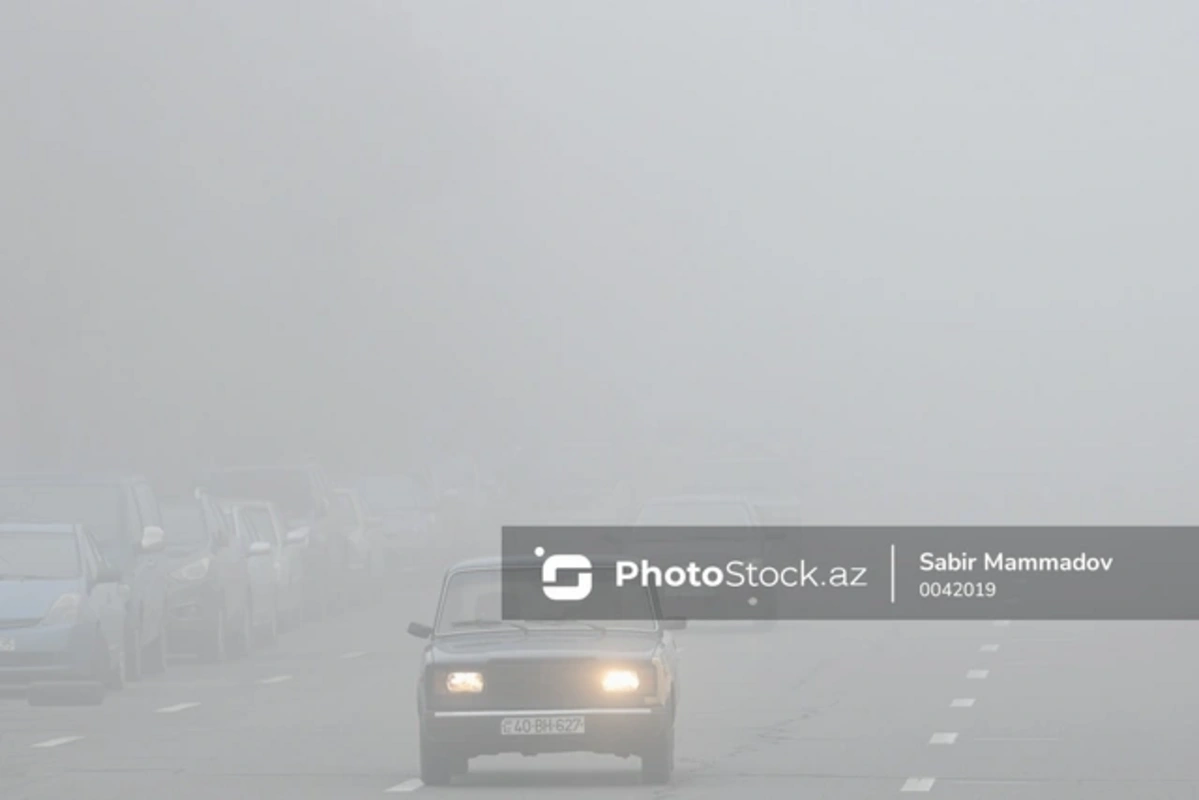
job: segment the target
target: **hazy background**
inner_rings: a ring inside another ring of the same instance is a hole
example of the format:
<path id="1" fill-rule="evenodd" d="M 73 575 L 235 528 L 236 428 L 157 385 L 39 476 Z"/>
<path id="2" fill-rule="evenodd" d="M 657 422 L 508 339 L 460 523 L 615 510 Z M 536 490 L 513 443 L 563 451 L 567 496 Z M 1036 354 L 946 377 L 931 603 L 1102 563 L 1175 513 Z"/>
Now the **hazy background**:
<path id="1" fill-rule="evenodd" d="M 814 521 L 1197 522 L 1196 349 L 1199 7 L 1189 2 L 590 2 L 40 2 L 6 2 L 0 32 L 0 286 L 4 376 L 0 426 L 11 467 L 131 466 L 152 474 L 184 473 L 206 463 L 316 454 L 335 470 L 379 469 L 454 452 L 488 453 L 527 438 L 695 438 L 695 430 L 774 438 L 796 454 Z"/>

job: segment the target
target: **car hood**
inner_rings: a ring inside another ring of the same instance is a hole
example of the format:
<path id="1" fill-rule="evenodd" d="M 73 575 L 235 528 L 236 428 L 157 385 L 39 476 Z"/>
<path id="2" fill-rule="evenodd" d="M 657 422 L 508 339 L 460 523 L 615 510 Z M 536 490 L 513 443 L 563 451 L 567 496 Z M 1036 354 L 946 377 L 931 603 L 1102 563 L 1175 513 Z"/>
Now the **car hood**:
<path id="1" fill-rule="evenodd" d="M 659 644 L 658 632 L 613 632 L 552 630 L 548 631 L 531 631 L 526 635 L 518 630 L 505 630 L 456 635 L 435 639 L 430 648 L 430 657 L 435 663 L 478 664 L 504 660 L 525 660 L 571 658 L 631 659 L 649 659 Z"/>
<path id="2" fill-rule="evenodd" d="M 0 580 L 0 622 L 40 619 L 46 616 L 51 607 L 60 596 L 66 593 L 80 591 L 80 582 L 76 579 L 64 580 Z"/>

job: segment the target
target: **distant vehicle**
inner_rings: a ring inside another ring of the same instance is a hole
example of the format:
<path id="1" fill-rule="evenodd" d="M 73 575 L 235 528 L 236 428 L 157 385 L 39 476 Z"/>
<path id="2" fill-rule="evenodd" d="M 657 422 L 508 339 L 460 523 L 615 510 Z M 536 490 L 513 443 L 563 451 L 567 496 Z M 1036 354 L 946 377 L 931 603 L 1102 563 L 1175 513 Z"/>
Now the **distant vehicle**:
<path id="1" fill-rule="evenodd" d="M 715 459 L 701 462 L 695 466 L 685 491 L 698 494 L 738 495 L 755 505 L 763 525 L 799 525 L 802 521 L 802 509 L 799 488 L 792 465 L 786 459 L 766 456 L 756 457 Z"/>
<path id="2" fill-rule="evenodd" d="M 94 538 L 107 562 L 122 572 L 122 581 L 130 590 L 126 608 L 125 655 L 125 679 L 131 681 L 139 679 L 143 673 L 162 673 L 167 667 L 166 638 L 168 568 L 163 553 L 165 538 L 158 501 L 149 483 L 139 476 L 86 476 L 62 474 L 0 477 L 0 521 L 81 524 Z"/>
<path id="3" fill-rule="evenodd" d="M 476 512 L 486 504 L 488 496 L 487 482 L 476 460 L 469 457 L 458 457 L 448 459 L 434 466 L 432 473 L 432 485 L 438 505 L 451 513 L 460 512 Z"/>
<path id="4" fill-rule="evenodd" d="M 362 478 L 354 481 L 369 517 L 374 518 L 385 569 L 390 569 L 410 562 L 411 552 L 424 547 L 437 537 L 439 522 L 436 500 L 430 487 L 418 477 L 406 473 Z"/>
<path id="5" fill-rule="evenodd" d="M 360 494 L 356 489 L 340 488 L 334 490 L 336 510 L 348 524 L 350 532 L 347 537 L 348 549 L 347 567 L 358 576 L 354 581 L 355 586 L 361 589 L 369 585 L 371 579 L 377 576 L 381 570 L 383 557 L 381 543 L 377 534 L 381 519 L 369 516 Z"/>
<path id="6" fill-rule="evenodd" d="M 81 525 L 62 524 L 0 523 L 0 684 L 29 686 L 29 703 L 39 704 L 52 700 L 57 691 L 68 687 L 81 691 L 83 703 L 101 703 L 108 689 L 120 689 L 124 684 L 126 587 L 121 586 L 122 572 L 105 561 L 96 543 Z"/>
<path id="7" fill-rule="evenodd" d="M 253 626 L 262 641 L 273 644 L 280 629 L 290 629 L 299 625 L 305 611 L 305 598 L 309 593 L 306 588 L 306 550 L 310 543 L 308 528 L 287 531 L 281 515 L 274 504 L 259 500 L 222 500 L 222 509 L 232 520 L 237 539 L 249 556 L 248 563 L 253 613 Z"/>
<path id="8" fill-rule="evenodd" d="M 631 604 L 626 621 L 505 621 L 501 615 L 501 559 L 490 558 L 459 563 L 447 572 L 433 626 L 412 622 L 408 633 L 427 640 L 416 688 L 420 738 L 420 779 L 430 786 L 449 784 L 454 776 L 468 772 L 470 758 L 488 754 L 586 752 L 640 757 L 643 781 L 656 784 L 669 783 L 673 772 L 676 711 L 679 699 L 678 652 L 671 631 L 684 627 L 684 622 L 661 620 L 654 590 L 627 593 L 622 599 Z M 528 569 L 540 571 L 540 561 L 530 560 Z M 503 569 L 521 568 L 510 560 Z"/>
<path id="9" fill-rule="evenodd" d="M 351 588 L 351 577 L 347 565 L 347 531 L 334 512 L 332 488 L 322 469 L 314 464 L 233 467 L 214 471 L 200 486 L 217 498 L 270 500 L 284 517 L 284 523 L 288 532 L 306 529 L 308 540 L 303 550 L 305 557 L 305 603 L 307 615 L 316 618 L 345 605 Z"/>
<path id="10" fill-rule="evenodd" d="M 253 647 L 254 607 L 251 596 L 248 554 L 237 540 L 232 523 L 210 497 L 201 493 L 195 498 L 162 505 L 166 532 L 166 556 L 171 567 L 170 577 L 168 625 L 168 643 L 173 651 L 195 654 L 210 662 L 223 662 L 229 653 L 245 656 Z"/>
<path id="11" fill-rule="evenodd" d="M 604 443 L 574 442 L 545 447 L 521 449 L 516 456 L 508 482 L 509 512 L 515 522 L 558 524 L 628 524 L 636 510 L 635 493 L 617 449 Z"/>

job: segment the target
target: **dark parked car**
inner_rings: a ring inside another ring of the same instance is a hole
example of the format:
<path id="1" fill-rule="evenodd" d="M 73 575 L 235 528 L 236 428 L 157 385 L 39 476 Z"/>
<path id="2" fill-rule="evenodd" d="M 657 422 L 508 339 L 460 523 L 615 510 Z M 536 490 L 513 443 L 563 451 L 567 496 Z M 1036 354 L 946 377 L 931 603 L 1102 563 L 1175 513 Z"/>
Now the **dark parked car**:
<path id="1" fill-rule="evenodd" d="M 230 467 L 212 472 L 201 484 L 201 488 L 216 498 L 271 501 L 283 516 L 288 533 L 302 529 L 307 530 L 304 565 L 305 605 L 308 616 L 317 618 L 332 610 L 346 607 L 352 594 L 353 575 L 348 567 L 347 539 L 352 521 L 343 518 L 334 503 L 333 490 L 322 469 L 313 463 L 300 465 Z"/>
<path id="2" fill-rule="evenodd" d="M 163 505 L 163 513 L 166 530 L 166 555 L 171 569 L 168 602 L 168 641 L 172 650 L 195 654 L 208 661 L 224 661 L 228 653 L 245 656 L 253 645 L 253 616 L 247 551 L 235 537 L 232 522 L 208 495 L 200 496 Z"/>
<path id="3" fill-rule="evenodd" d="M 125 678 L 136 681 L 144 673 L 162 673 L 167 667 L 165 626 L 166 622 L 167 566 L 162 552 L 165 538 L 157 498 L 147 481 L 140 477 L 125 475 L 105 476 L 44 474 L 0 477 L 0 522 L 32 522 L 81 524 L 94 538 L 107 562 L 121 572 L 122 582 L 130 589 L 126 607 L 125 654 Z"/>
<path id="4" fill-rule="evenodd" d="M 93 539 L 78 525 L 60 524 L 0 523 L 0 683 L 29 686 L 29 701 L 36 704 L 51 699 L 55 693 L 79 689 L 85 702 L 101 703 L 107 689 L 123 686 L 125 594 L 120 584 L 121 572 L 106 563 Z"/>
<path id="5" fill-rule="evenodd" d="M 424 650 L 417 688 L 422 782 L 438 786 L 467 771 L 470 757 L 489 754 L 587 752 L 640 757 L 643 780 L 649 783 L 668 783 L 674 766 L 674 723 L 679 696 L 678 655 L 671 631 L 683 626 L 683 622 L 662 620 L 656 594 L 650 589 L 623 594 L 628 620 L 606 622 L 506 620 L 501 617 L 501 560 L 492 558 L 460 563 L 447 572 L 433 626 L 411 623 L 409 634 L 430 640 Z M 540 576 L 541 562 L 529 560 L 528 568 Z M 518 562 L 507 561 L 504 570 L 514 569 Z"/>

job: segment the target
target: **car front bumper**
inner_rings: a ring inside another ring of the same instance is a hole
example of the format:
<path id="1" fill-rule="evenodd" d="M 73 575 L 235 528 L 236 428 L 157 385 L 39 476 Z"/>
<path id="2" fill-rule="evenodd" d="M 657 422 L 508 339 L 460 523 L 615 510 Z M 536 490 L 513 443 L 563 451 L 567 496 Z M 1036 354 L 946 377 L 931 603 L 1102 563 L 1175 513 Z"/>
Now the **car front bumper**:
<path id="1" fill-rule="evenodd" d="M 96 679 L 95 671 L 97 666 L 96 651 L 97 645 L 94 624 L 87 625 L 40 626 L 12 629 L 0 629 L 0 685 L 15 686 L 54 681 L 79 681 Z"/>
<path id="2" fill-rule="evenodd" d="M 512 753 L 531 755 L 545 753 L 584 752 L 629 756 L 637 754 L 652 746 L 674 724 L 669 708 L 659 707 L 533 710 L 425 711 L 421 722 L 424 737 L 431 742 L 466 757 Z M 502 720 L 511 717 L 576 717 L 584 717 L 584 733 L 575 734 L 503 735 L 501 731 Z"/>

